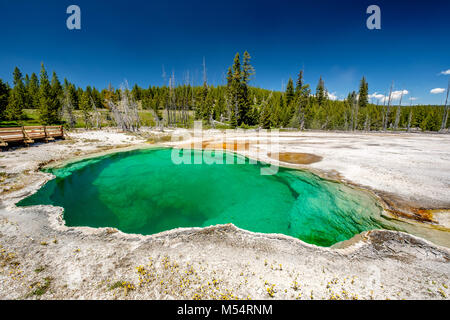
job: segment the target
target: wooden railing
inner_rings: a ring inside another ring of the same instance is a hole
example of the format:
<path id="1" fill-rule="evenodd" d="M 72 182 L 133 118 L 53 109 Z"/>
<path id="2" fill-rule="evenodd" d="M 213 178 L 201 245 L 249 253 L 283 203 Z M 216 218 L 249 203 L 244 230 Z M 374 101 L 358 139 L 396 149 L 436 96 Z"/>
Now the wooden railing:
<path id="1" fill-rule="evenodd" d="M 56 138 L 64 138 L 64 130 L 62 126 L 24 126 L 22 127 L 14 127 L 0 128 L 0 147 L 8 146 L 8 142 L 15 142 L 24 143 L 27 145 L 34 142 L 35 140 L 39 140 L 50 141 Z"/>

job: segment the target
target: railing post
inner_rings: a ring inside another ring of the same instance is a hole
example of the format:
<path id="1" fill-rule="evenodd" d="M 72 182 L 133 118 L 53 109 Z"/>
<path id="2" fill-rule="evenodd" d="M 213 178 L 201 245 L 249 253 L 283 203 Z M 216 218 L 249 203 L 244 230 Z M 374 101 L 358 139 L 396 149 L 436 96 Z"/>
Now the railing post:
<path id="1" fill-rule="evenodd" d="M 32 140 L 28 138 L 28 134 L 27 136 L 24 126 L 21 126 L 23 138 L 23 141 L 28 148 L 28 146 L 29 140 Z"/>

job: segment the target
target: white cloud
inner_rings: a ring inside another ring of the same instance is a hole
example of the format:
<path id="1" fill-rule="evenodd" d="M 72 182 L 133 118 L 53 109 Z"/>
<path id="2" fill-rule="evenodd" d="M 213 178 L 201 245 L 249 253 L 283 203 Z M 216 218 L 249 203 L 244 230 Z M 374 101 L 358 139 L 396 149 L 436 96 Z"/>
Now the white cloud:
<path id="1" fill-rule="evenodd" d="M 376 92 L 374 93 L 369 95 L 369 98 L 377 100 L 383 99 L 386 97 L 382 94 L 380 94 Z"/>
<path id="2" fill-rule="evenodd" d="M 438 94 L 446 92 L 445 91 L 445 89 L 443 88 L 435 88 L 431 90 L 430 89 L 430 93 L 434 94 Z"/>
<path id="3" fill-rule="evenodd" d="M 446 75 L 450 75 L 450 69 L 443 71 L 439 74 Z"/>
<path id="4" fill-rule="evenodd" d="M 391 99 L 394 100 L 399 100 L 402 96 L 403 94 L 403 96 L 409 94 L 409 91 L 407 90 L 400 90 L 396 91 L 393 91 L 392 94 Z"/>
<path id="5" fill-rule="evenodd" d="M 376 100 L 376 103 L 380 103 L 383 104 L 387 98 L 384 94 L 381 94 L 376 92 L 374 93 L 369 95 L 369 98 Z"/>
<path id="6" fill-rule="evenodd" d="M 373 98 L 378 99 L 384 98 L 384 95 L 382 94 L 380 94 L 376 92 L 374 93 L 369 95 L 369 98 Z"/>
<path id="7" fill-rule="evenodd" d="M 384 103 L 386 100 L 386 103 L 389 99 L 389 95 L 384 95 L 376 92 L 374 93 L 369 95 L 369 98 L 372 98 L 376 100 L 380 103 Z M 410 94 L 408 90 L 399 90 L 397 91 L 393 91 L 391 97 L 391 101 L 398 100 L 399 100 L 403 92 L 403 96 Z"/>
<path id="8" fill-rule="evenodd" d="M 336 92 L 330 93 L 328 91 L 328 97 L 329 99 L 335 101 L 333 100 L 337 100 L 337 97 Z"/>
<path id="9" fill-rule="evenodd" d="M 410 97 L 409 100 L 414 101 L 419 99 L 416 97 Z"/>

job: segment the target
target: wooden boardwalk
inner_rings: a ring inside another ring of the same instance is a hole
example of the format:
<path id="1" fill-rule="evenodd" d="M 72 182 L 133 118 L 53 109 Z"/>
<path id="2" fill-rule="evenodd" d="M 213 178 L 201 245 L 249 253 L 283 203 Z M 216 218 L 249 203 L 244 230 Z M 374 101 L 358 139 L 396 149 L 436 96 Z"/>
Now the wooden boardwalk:
<path id="1" fill-rule="evenodd" d="M 0 128 L 0 147 L 7 147 L 9 142 L 19 143 L 23 143 L 27 145 L 36 141 L 37 140 L 41 140 L 47 142 L 55 139 L 56 138 L 60 138 L 64 139 L 64 130 L 62 126 L 23 126 L 21 127 L 12 127 Z"/>

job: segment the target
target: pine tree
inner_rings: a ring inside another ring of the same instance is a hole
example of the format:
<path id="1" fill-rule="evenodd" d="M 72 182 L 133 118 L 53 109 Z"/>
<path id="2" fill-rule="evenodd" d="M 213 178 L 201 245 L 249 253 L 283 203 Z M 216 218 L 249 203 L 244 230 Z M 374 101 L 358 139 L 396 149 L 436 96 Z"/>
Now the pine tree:
<path id="1" fill-rule="evenodd" d="M 81 111 L 83 115 L 83 119 L 85 124 L 85 127 L 88 128 L 91 126 L 91 114 L 92 108 L 90 91 L 90 87 L 86 87 L 88 88 L 83 92 L 82 97 L 79 103 L 79 106 Z"/>
<path id="2" fill-rule="evenodd" d="M 201 118 L 209 120 L 209 113 L 208 111 L 209 107 L 207 99 L 209 90 L 208 86 L 206 81 L 204 81 L 203 85 L 200 92 L 200 98 L 199 119 Z"/>
<path id="3" fill-rule="evenodd" d="M 43 63 L 41 65 L 40 77 L 39 100 L 39 115 L 41 123 L 45 125 L 56 124 L 59 120 L 59 108 L 60 102 L 56 101 L 54 94 L 57 90 L 57 85 L 55 79 L 55 88 L 52 87 L 48 79 L 48 76 Z"/>
<path id="4" fill-rule="evenodd" d="M 25 90 L 24 89 L 25 100 L 24 109 L 31 109 L 32 105 L 32 98 L 29 94 L 29 89 L 31 82 L 30 78 L 28 74 L 27 73 L 24 80 L 24 84 Z"/>
<path id="5" fill-rule="evenodd" d="M 0 121 L 4 120 L 5 118 L 5 114 L 6 108 L 8 104 L 9 92 L 10 91 L 9 86 L 0 79 Z"/>
<path id="6" fill-rule="evenodd" d="M 239 53 L 236 53 L 233 65 L 231 69 L 231 78 L 229 84 L 230 96 L 231 100 L 230 102 L 232 110 L 231 117 L 231 126 L 235 127 L 239 126 L 242 122 L 240 110 L 241 98 L 241 88 L 242 74 L 241 70 L 240 57 Z"/>
<path id="7" fill-rule="evenodd" d="M 325 102 L 327 99 L 326 95 L 326 91 L 323 79 L 320 76 L 319 82 L 316 89 L 316 98 L 319 105 L 319 106 L 323 106 Z"/>
<path id="8" fill-rule="evenodd" d="M 350 111 L 350 128 L 352 131 L 356 129 L 357 127 L 357 105 L 358 107 L 357 98 L 357 93 L 354 91 L 348 94 L 347 101 L 348 107 Z"/>
<path id="9" fill-rule="evenodd" d="M 253 125 L 254 123 L 252 117 L 252 113 L 250 96 L 249 91 L 249 82 L 252 75 L 254 75 L 254 70 L 253 66 L 251 66 L 250 62 L 251 58 L 250 54 L 246 51 L 244 53 L 242 69 L 241 99 L 240 114 L 241 124 Z"/>
<path id="10" fill-rule="evenodd" d="M 424 131 L 438 131 L 440 127 L 439 118 L 436 111 L 434 110 L 437 108 L 430 108 L 430 106 L 426 116 L 420 124 L 420 128 Z"/>
<path id="11" fill-rule="evenodd" d="M 236 128 L 238 125 L 237 119 L 236 117 L 236 113 L 237 112 L 233 111 L 231 113 L 230 125 L 232 128 Z"/>
<path id="12" fill-rule="evenodd" d="M 212 124 L 213 117 L 215 104 L 215 100 L 212 93 L 212 90 L 208 90 L 208 91 L 204 104 L 204 119 L 208 120 L 209 123 Z"/>
<path id="13" fill-rule="evenodd" d="M 65 79 L 63 87 L 54 72 L 50 83 L 43 64 L 41 70 L 41 84 L 35 73 L 23 78 L 19 69 L 15 70 L 14 83 L 12 90 L 7 83 L 0 81 L 0 121 L 6 120 L 7 111 L 12 114 L 13 106 L 21 106 L 21 109 L 38 108 L 42 124 L 52 124 L 58 122 L 60 116 L 59 109 L 63 106 L 63 116 L 66 124 L 73 125 L 75 118 L 73 113 L 67 111 L 67 107 L 72 105 L 74 109 L 82 105 L 83 116 L 87 126 L 93 124 L 98 117 L 97 107 L 107 106 L 104 102 L 107 97 L 114 103 L 121 101 L 124 93 L 140 100 L 144 109 L 154 111 L 153 116 L 161 118 L 162 110 L 168 105 L 173 124 L 177 123 L 176 111 L 181 110 L 181 120 L 186 126 L 188 122 L 187 109 L 196 110 L 201 120 L 212 120 L 229 121 L 233 127 L 258 124 L 264 128 L 279 127 L 314 128 L 318 129 L 375 130 L 386 128 L 391 122 L 394 129 L 401 125 L 409 129 L 413 127 L 436 131 L 443 127 L 447 128 L 447 113 L 438 106 L 411 106 L 407 109 L 394 106 L 396 111 L 391 110 L 393 98 L 393 86 L 387 100 L 379 105 L 369 104 L 367 82 L 364 76 L 361 80 L 358 92 L 352 92 L 345 101 L 330 101 L 328 95 L 322 77 L 312 97 L 310 86 L 304 82 L 302 70 L 295 82 L 289 79 L 285 92 L 267 90 L 259 88 L 250 87 L 249 82 L 254 70 L 250 64 L 250 55 L 245 51 L 242 61 L 238 52 L 227 74 L 227 86 L 216 87 L 206 84 L 194 87 L 185 84 L 159 87 L 151 86 L 146 89 L 135 86 L 131 92 L 127 89 L 121 93 L 118 89 L 103 89 L 100 93 L 95 87 L 79 88 Z M 24 96 L 17 93 L 24 89 Z M 21 117 L 14 116 L 7 119 L 16 119 Z"/>
<path id="14" fill-rule="evenodd" d="M 251 77 L 254 73 L 254 68 L 250 65 L 251 56 L 246 50 L 244 53 L 242 67 L 241 66 L 240 57 L 239 53 L 236 53 L 232 67 L 228 69 L 227 76 L 227 102 L 231 109 L 230 120 L 233 127 L 244 125 L 253 125 L 257 122 L 254 118 L 254 111 L 251 106 L 251 101 L 249 83 Z"/>
<path id="15" fill-rule="evenodd" d="M 55 72 L 54 71 L 52 75 L 51 86 L 51 90 L 53 98 L 53 112 L 56 116 L 55 122 L 59 122 L 61 117 L 62 104 L 62 100 L 64 99 L 63 89 L 59 80 Z"/>
<path id="16" fill-rule="evenodd" d="M 240 115 L 241 91 L 241 81 L 242 77 L 241 70 L 240 57 L 239 53 L 236 53 L 234 60 L 232 71 L 233 71 L 232 85 L 233 93 L 233 99 L 234 115 L 236 123 L 236 126 L 240 125 L 242 122 Z"/>
<path id="17" fill-rule="evenodd" d="M 94 87 L 93 88 L 91 93 L 92 99 L 96 107 L 97 108 L 101 108 L 103 105 L 103 103 L 100 92 Z M 138 95 L 140 99 L 138 100 L 141 100 L 143 96 L 142 93 L 141 89 L 139 87 L 139 93 Z M 135 101 L 137 101 L 136 98 Z"/>
<path id="18" fill-rule="evenodd" d="M 83 89 L 80 87 L 79 86 L 76 90 L 77 99 L 76 99 L 78 103 L 76 107 L 79 109 L 80 109 L 80 106 L 83 94 Z M 118 100 L 120 96 L 120 91 L 116 89 L 114 93 L 113 94 L 115 100 Z"/>
<path id="19" fill-rule="evenodd" d="M 220 94 L 215 105 L 214 112 L 214 118 L 219 121 L 222 122 L 222 118 L 225 113 L 226 109 L 225 102 L 223 94 Z"/>
<path id="20" fill-rule="evenodd" d="M 63 89 L 59 80 L 55 72 L 53 72 L 52 76 L 51 85 L 52 89 L 52 93 L 55 97 L 56 98 L 61 97 L 63 93 Z"/>
<path id="21" fill-rule="evenodd" d="M 79 109 L 79 102 L 77 90 L 74 84 L 70 83 L 68 85 L 68 90 L 71 101 L 73 105 L 74 110 Z"/>
<path id="22" fill-rule="evenodd" d="M 16 67 L 13 74 L 14 86 L 9 96 L 8 104 L 6 110 L 6 118 L 9 120 L 18 120 L 22 119 L 23 115 L 23 109 L 26 103 L 25 88 L 23 81 L 23 76 L 19 69 Z"/>
<path id="23" fill-rule="evenodd" d="M 299 72 L 296 84 L 295 93 L 297 97 L 301 94 L 301 91 L 303 87 L 303 70 L 299 70 L 301 71 Z"/>
<path id="24" fill-rule="evenodd" d="M 289 108 L 294 99 L 295 94 L 294 91 L 293 81 L 292 78 L 289 78 L 289 80 L 286 89 L 285 93 L 286 103 L 286 104 Z"/>
<path id="25" fill-rule="evenodd" d="M 133 97 L 136 101 L 138 101 L 142 99 L 142 92 L 140 87 L 139 87 L 136 83 L 133 87 L 131 92 Z"/>
<path id="26" fill-rule="evenodd" d="M 232 69 L 233 68 L 229 67 L 227 73 L 227 79 L 226 98 L 226 105 L 227 109 L 228 117 L 230 121 L 231 122 L 233 117 L 233 102 L 232 104 L 233 98 L 233 89 L 232 85 L 233 77 Z M 232 123 L 230 124 L 234 127 L 237 126 L 237 123 Z M 236 120 L 234 117 L 234 121 Z"/>
<path id="27" fill-rule="evenodd" d="M 71 85 L 66 78 L 65 80 L 64 78 L 63 95 L 61 117 L 64 120 L 70 129 L 74 127 L 76 123 L 76 119 L 73 112 L 74 109 L 73 98 L 70 91 Z"/>
<path id="28" fill-rule="evenodd" d="M 271 112 L 269 104 L 267 101 L 263 101 L 261 108 L 263 110 L 261 110 L 259 122 L 261 128 L 262 127 L 264 129 L 270 129 L 271 127 Z"/>
<path id="29" fill-rule="evenodd" d="M 39 81 L 37 75 L 34 73 L 32 73 L 29 84 L 28 83 L 27 91 L 30 101 L 29 100 L 30 105 L 29 107 L 34 109 L 39 107 Z"/>
<path id="30" fill-rule="evenodd" d="M 271 126 L 274 127 L 280 127 L 282 124 L 282 118 L 284 107 L 284 102 L 283 98 L 281 94 L 274 94 L 269 101 L 269 102 L 271 106 L 271 113 L 270 117 L 271 121 Z"/>
<path id="31" fill-rule="evenodd" d="M 365 79 L 365 77 L 364 76 L 360 82 L 360 86 L 359 95 L 358 104 L 360 108 L 363 108 L 367 106 L 369 102 L 368 91 L 368 84 Z"/>
<path id="32" fill-rule="evenodd" d="M 295 94 L 296 96 L 295 98 L 297 110 L 296 109 L 297 115 L 298 123 L 300 130 L 305 130 L 305 121 L 307 110 L 308 103 L 310 95 L 310 89 L 308 84 L 304 84 L 303 75 L 303 70 L 300 70 L 296 84 Z"/>
<path id="33" fill-rule="evenodd" d="M 279 97 L 279 107 L 281 112 L 280 115 L 280 121 L 281 119 L 280 125 L 283 127 L 287 127 L 292 116 L 291 110 L 292 110 L 285 100 L 281 94 Z"/>
<path id="34" fill-rule="evenodd" d="M 252 125 L 257 125 L 259 122 L 260 115 L 260 111 L 259 107 L 255 104 L 251 107 L 251 118 L 249 123 Z"/>

